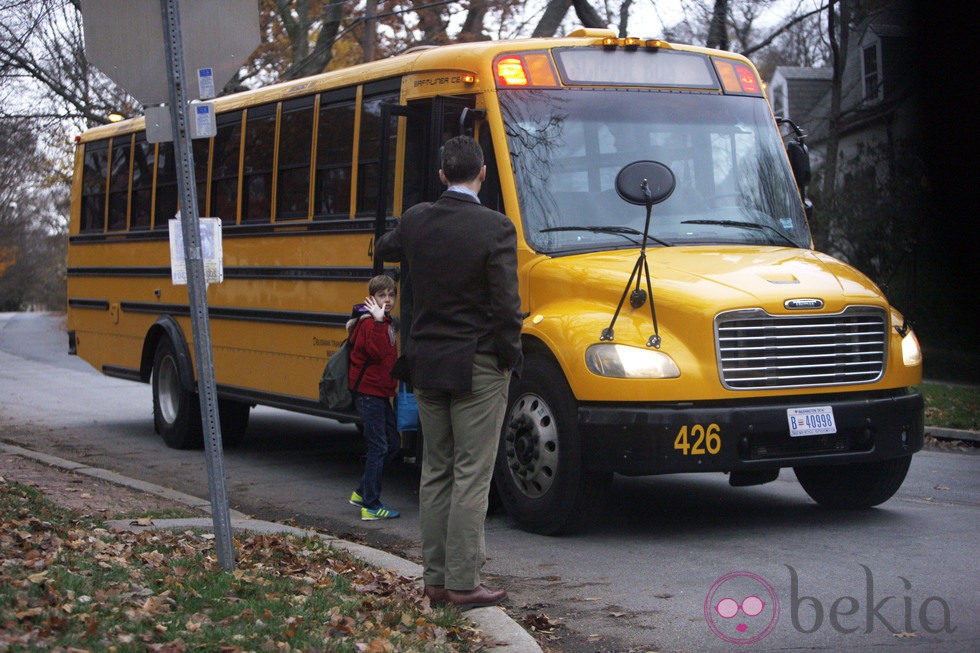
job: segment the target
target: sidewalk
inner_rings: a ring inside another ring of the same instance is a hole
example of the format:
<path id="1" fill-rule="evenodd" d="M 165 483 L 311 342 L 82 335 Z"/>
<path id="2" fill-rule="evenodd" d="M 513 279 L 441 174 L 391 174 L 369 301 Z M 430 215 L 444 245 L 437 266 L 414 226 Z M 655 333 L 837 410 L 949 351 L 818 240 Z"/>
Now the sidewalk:
<path id="1" fill-rule="evenodd" d="M 154 484 L 124 476 L 112 471 L 94 467 L 9 444 L 0 442 L 0 453 L 17 455 L 66 471 L 106 481 L 180 504 L 199 512 L 210 514 L 210 501 Z M 387 569 L 407 578 L 420 578 L 423 572 L 420 565 L 386 552 L 317 532 L 277 523 L 253 519 L 235 510 L 230 510 L 232 529 L 261 533 L 291 533 L 296 535 L 318 537 L 330 542 L 331 546 L 344 550 L 368 564 Z M 483 634 L 498 644 L 493 649 L 502 653 L 541 653 L 541 649 L 533 637 L 500 608 L 488 607 L 470 610 L 464 614 Z M 152 526 L 133 525 L 130 520 L 107 521 L 111 527 L 130 530 L 165 529 L 182 530 L 190 528 L 208 530 L 213 529 L 213 520 L 208 517 L 183 519 L 154 519 Z"/>

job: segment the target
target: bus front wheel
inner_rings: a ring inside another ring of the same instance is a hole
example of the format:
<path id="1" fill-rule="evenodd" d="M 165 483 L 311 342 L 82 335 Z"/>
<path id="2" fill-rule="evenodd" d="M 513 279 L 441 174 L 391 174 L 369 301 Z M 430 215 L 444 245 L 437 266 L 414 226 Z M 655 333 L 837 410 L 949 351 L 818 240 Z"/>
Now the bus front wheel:
<path id="1" fill-rule="evenodd" d="M 155 430 L 161 436 L 168 447 L 179 449 L 188 449 L 203 446 L 203 434 L 199 400 L 197 394 L 186 388 L 181 381 L 181 363 L 174 346 L 167 337 L 159 342 L 155 353 L 152 374 L 153 409 Z"/>
<path id="2" fill-rule="evenodd" d="M 873 462 L 842 465 L 810 466 L 795 467 L 794 471 L 800 484 L 809 496 L 822 506 L 841 509 L 866 509 L 882 503 L 892 497 L 904 481 L 911 462 L 911 455 L 898 458 Z"/>
<path id="3" fill-rule="evenodd" d="M 551 535 L 582 530 L 605 500 L 612 478 L 611 473 L 590 471 L 584 468 L 581 437 L 577 425 L 575 401 L 559 367 L 548 356 L 528 356 L 521 377 L 512 381 L 507 412 L 502 430 L 495 471 L 495 483 L 502 505 L 523 530 L 542 534 Z"/>

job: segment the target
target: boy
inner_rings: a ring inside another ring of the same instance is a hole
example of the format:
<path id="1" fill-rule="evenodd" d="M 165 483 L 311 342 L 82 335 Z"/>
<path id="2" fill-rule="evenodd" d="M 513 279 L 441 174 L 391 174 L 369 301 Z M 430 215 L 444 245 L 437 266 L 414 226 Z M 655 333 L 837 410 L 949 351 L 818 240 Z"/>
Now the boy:
<path id="1" fill-rule="evenodd" d="M 397 357 L 395 324 L 389 314 L 394 305 L 397 292 L 394 280 L 386 275 L 378 275 L 371 279 L 368 286 L 369 294 L 363 305 L 355 306 L 352 317 L 346 325 L 352 347 L 350 357 L 349 380 L 355 407 L 362 419 L 363 433 L 367 446 L 365 469 L 358 489 L 351 494 L 349 502 L 361 508 L 361 519 L 367 521 L 397 518 L 401 513 L 383 505 L 380 499 L 382 474 L 385 462 L 390 460 L 400 451 L 400 441 L 395 425 L 395 417 L 391 401 L 396 393 L 397 381 L 390 373 Z"/>

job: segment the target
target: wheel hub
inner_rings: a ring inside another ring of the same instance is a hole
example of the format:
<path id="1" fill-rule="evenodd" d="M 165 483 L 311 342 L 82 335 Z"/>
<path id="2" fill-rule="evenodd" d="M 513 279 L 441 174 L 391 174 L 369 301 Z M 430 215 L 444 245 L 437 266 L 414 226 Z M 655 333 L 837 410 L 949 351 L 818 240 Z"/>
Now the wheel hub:
<path id="1" fill-rule="evenodd" d="M 515 485 L 522 493 L 531 498 L 542 497 L 551 487 L 558 471 L 558 433 L 556 420 L 550 407 L 542 397 L 530 393 L 520 397 L 512 407 L 508 415 L 505 437 L 505 450 L 508 468 Z"/>

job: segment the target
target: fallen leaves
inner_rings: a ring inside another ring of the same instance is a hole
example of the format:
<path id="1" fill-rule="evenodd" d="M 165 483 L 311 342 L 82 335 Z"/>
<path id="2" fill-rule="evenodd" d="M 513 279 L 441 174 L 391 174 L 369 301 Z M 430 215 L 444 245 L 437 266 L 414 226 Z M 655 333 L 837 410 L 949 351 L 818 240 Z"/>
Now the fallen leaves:
<path id="1" fill-rule="evenodd" d="M 247 534 L 235 538 L 236 567 L 230 574 L 216 564 L 213 536 L 192 532 L 107 530 L 98 522 L 58 509 L 27 488 L 2 484 L 0 488 L 0 586 L 9 588 L 8 603 L 0 602 L 0 650 L 47 650 L 69 640 L 81 650 L 144 650 L 159 653 L 180 653 L 191 650 L 287 652 L 341 649 L 378 653 L 424 650 L 470 651 L 490 645 L 454 611 L 434 611 L 412 580 L 387 570 L 370 568 L 320 539 L 289 535 Z M 558 624 L 545 618 L 539 625 L 550 629 Z"/>

